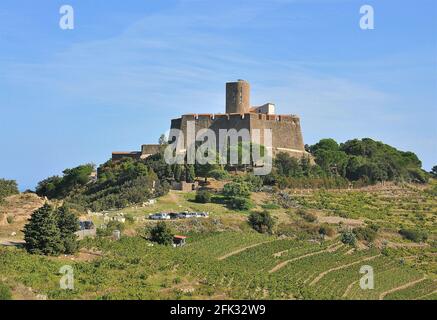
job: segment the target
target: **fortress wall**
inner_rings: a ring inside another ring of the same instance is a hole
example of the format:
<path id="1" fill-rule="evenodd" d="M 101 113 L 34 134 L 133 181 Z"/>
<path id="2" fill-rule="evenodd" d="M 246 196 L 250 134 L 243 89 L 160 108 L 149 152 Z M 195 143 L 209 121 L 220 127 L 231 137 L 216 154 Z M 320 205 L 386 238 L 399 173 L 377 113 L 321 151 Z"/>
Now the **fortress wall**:
<path id="1" fill-rule="evenodd" d="M 217 139 L 217 147 L 219 143 L 219 130 L 224 129 L 228 130 L 235 129 L 238 131 L 242 129 L 247 129 L 250 131 L 254 129 L 260 129 L 261 140 L 262 144 L 264 140 L 264 134 L 263 129 L 272 129 L 273 148 L 290 149 L 295 151 L 289 151 L 294 157 L 300 151 L 304 152 L 304 146 L 300 124 L 300 120 L 298 117 L 289 115 L 272 115 L 248 113 L 244 114 L 233 113 L 235 114 L 192 114 L 184 115 L 179 119 L 173 119 L 171 128 L 178 128 L 184 132 L 184 137 L 186 140 L 187 125 L 188 121 L 195 121 L 196 135 L 200 129 L 211 129 L 215 132 Z M 278 152 L 276 149 L 274 153 Z"/>
<path id="2" fill-rule="evenodd" d="M 283 148 L 299 150 L 304 151 L 304 146 L 302 134 L 300 125 L 300 121 L 298 117 L 288 116 L 280 116 L 266 115 L 260 119 L 260 116 L 251 116 L 251 120 L 250 125 L 251 129 L 261 129 L 261 142 L 264 139 L 263 134 L 263 129 L 271 129 L 272 131 L 273 148 Z"/>

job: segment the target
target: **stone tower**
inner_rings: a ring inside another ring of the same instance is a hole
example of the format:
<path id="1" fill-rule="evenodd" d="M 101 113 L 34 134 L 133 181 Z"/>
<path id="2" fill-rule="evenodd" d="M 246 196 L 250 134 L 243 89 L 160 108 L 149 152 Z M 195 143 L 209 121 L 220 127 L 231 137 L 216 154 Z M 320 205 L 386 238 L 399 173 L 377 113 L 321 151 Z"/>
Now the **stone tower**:
<path id="1" fill-rule="evenodd" d="M 242 114 L 250 112 L 250 85 L 247 81 L 241 80 L 236 81 L 238 82 L 232 82 L 226 83 L 226 113 L 238 113 Z"/>

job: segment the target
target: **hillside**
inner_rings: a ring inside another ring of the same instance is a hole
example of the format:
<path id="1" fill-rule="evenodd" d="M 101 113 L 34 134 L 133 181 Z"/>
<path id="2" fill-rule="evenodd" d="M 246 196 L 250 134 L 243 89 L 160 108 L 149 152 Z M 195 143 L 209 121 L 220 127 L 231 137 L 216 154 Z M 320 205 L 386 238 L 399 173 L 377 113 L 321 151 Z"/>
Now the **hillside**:
<path id="1" fill-rule="evenodd" d="M 0 242 L 8 240 L 21 240 L 22 236 L 21 230 L 34 210 L 36 210 L 44 204 L 44 200 L 36 195 L 31 193 L 19 194 L 6 197 L 2 203 L 0 203 Z M 11 235 L 16 232 L 16 237 Z"/>
<path id="2" fill-rule="evenodd" d="M 109 217 L 122 213 L 133 217 L 133 223 L 126 222 L 125 236 L 118 242 L 103 238 L 83 241 L 81 252 L 74 256 L 46 257 L 30 255 L 19 248 L 0 248 L 0 271 L 4 282 L 14 289 L 24 287 L 31 288 L 33 295 L 46 296 L 50 299 L 200 299 L 393 299 L 437 299 L 437 220 L 437 199 L 428 191 L 430 186 L 386 184 L 351 190 L 312 190 L 290 189 L 280 193 L 258 192 L 250 194 L 257 211 L 267 207 L 276 220 L 274 236 L 255 233 L 246 223 L 248 211 L 234 211 L 219 203 L 200 204 L 193 202 L 194 194 L 174 191 L 157 199 L 157 203 L 148 207 L 132 207 L 107 213 Z M 209 219 L 178 220 L 168 222 L 173 229 L 188 236 L 188 244 L 181 248 L 166 247 L 150 243 L 142 238 L 146 226 L 156 223 L 145 219 L 149 213 L 180 210 L 210 211 Z M 377 237 L 371 241 L 359 240 L 355 247 L 342 243 L 340 237 L 341 230 L 363 228 L 371 225 L 378 225 Z M 57 270 L 66 263 L 74 266 L 76 285 L 73 291 L 59 290 Z M 375 290 L 363 290 L 359 288 L 360 268 L 363 264 L 373 266 L 375 274 Z M 400 235 L 399 230 L 406 227 L 415 227 L 427 232 L 427 241 L 413 242 Z M 330 226 L 334 232 L 323 240 L 318 233 L 320 226 Z M 98 225 L 104 224 L 104 216 L 92 212 L 88 217 Z M 28 270 L 27 265 L 33 265 L 32 272 Z"/>

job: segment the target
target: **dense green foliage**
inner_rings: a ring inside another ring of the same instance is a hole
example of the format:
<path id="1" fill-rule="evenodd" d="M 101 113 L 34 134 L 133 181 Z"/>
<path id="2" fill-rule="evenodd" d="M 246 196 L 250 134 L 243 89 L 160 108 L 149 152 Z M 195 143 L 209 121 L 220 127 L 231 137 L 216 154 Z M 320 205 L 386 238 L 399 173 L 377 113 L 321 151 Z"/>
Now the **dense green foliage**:
<path id="1" fill-rule="evenodd" d="M 161 181 L 152 168 L 155 167 L 161 175 L 164 173 L 159 166 L 159 160 L 149 160 L 148 164 L 128 158 L 125 158 L 120 161 L 109 161 L 101 165 L 97 170 L 97 178 L 93 182 L 91 175 L 93 169 L 93 165 L 86 165 L 71 169 L 64 170 L 64 177 L 52 177 L 42 181 L 38 184 L 37 193 L 41 196 L 46 196 L 49 198 L 63 198 L 70 206 L 82 211 L 86 209 L 90 209 L 94 211 L 99 211 L 114 208 L 122 208 L 132 204 L 142 203 L 152 197 L 156 197 L 167 193 L 169 186 L 165 179 Z"/>
<path id="2" fill-rule="evenodd" d="M 64 253 L 70 254 L 76 252 L 77 248 L 76 237 L 75 233 L 79 227 L 79 220 L 71 213 L 67 207 L 61 207 L 55 210 L 51 205 L 47 204 L 33 212 L 29 221 L 24 228 L 24 238 L 26 243 L 25 247 L 29 253 L 36 254 L 53 255 L 55 256 Z"/>
<path id="3" fill-rule="evenodd" d="M 67 169 L 63 171 L 63 177 L 56 176 L 50 177 L 44 180 L 39 182 L 35 192 L 40 196 L 46 196 L 50 199 L 60 199 L 66 197 L 68 194 L 76 189 L 85 185 L 90 181 L 92 172 L 94 171 L 94 165 L 90 164 L 87 164 L 76 167 L 72 169 Z"/>
<path id="4" fill-rule="evenodd" d="M 248 222 L 253 229 L 261 233 L 267 233 L 271 234 L 274 224 L 274 220 L 273 218 L 268 211 L 263 211 L 261 212 L 253 212 L 249 215 L 248 220 Z"/>
<path id="5" fill-rule="evenodd" d="M 339 145 L 332 139 L 323 139 L 318 143 L 310 147 L 310 151 L 315 157 L 316 162 L 326 173 L 337 174 L 352 181 L 362 180 L 371 182 L 399 180 L 398 181 L 418 182 L 422 183 L 427 181 L 426 173 L 421 169 L 421 162 L 414 153 L 401 151 L 383 143 L 366 138 L 361 140 L 357 139 L 347 141 Z"/>
<path id="6" fill-rule="evenodd" d="M 400 263 L 398 258 L 382 254 L 376 249 L 351 250 L 349 246 L 334 241 L 313 242 L 279 238 L 255 232 L 221 232 L 223 233 L 194 234 L 190 236 L 188 245 L 177 249 L 166 246 L 152 245 L 141 237 L 124 237 L 119 241 L 111 241 L 104 239 L 88 239 L 82 244 L 89 249 L 93 248 L 102 253 L 101 257 L 91 262 L 70 261 L 75 271 L 75 290 L 63 290 L 59 288 L 59 269 L 66 261 L 29 255 L 21 250 L 12 248 L 0 248 L 0 273 L 8 275 L 10 282 L 23 284 L 52 299 L 187 299 L 368 299 L 377 300 L 382 293 L 422 278 L 423 274 L 412 266 Z M 431 297 L 437 286 L 434 281 L 424 281 L 404 290 L 395 292 L 385 298 L 414 299 L 427 295 Z M 362 264 L 369 264 L 375 269 L 375 290 L 362 290 L 359 285 L 360 274 L 359 269 Z M 276 266 L 292 259 L 296 259 L 274 272 L 268 272 Z M 414 253 L 420 255 L 422 247 Z M 193 288 L 189 292 L 182 289 Z M 326 251 L 329 245 L 332 250 Z"/>
<path id="7" fill-rule="evenodd" d="M 347 188 L 352 184 L 358 186 L 387 181 L 424 183 L 428 180 L 428 175 L 421 167 L 421 162 L 414 153 L 400 151 L 390 146 L 371 139 L 367 138 L 361 140 L 355 139 L 339 144 L 334 139 L 323 139 L 308 148 L 315 160 L 315 164 L 312 164 L 309 158 L 305 156 L 300 159 L 293 158 L 285 153 L 279 153 L 274 160 L 273 172 L 263 178 L 264 184 L 277 185 L 281 188 Z"/>
<path id="8" fill-rule="evenodd" d="M 210 192 L 205 190 L 201 190 L 197 192 L 195 197 L 195 201 L 199 203 L 207 203 L 211 202 L 211 198 L 212 196 Z"/>
<path id="9" fill-rule="evenodd" d="M 159 244 L 164 245 L 171 245 L 173 242 L 173 234 L 171 230 L 167 225 L 165 222 L 161 221 L 156 224 L 156 226 L 151 229 L 150 234 L 150 240 Z"/>
<path id="10" fill-rule="evenodd" d="M 235 210 L 246 211 L 252 209 L 255 205 L 250 199 L 243 197 L 231 197 L 227 199 L 228 206 L 233 209 Z"/>
<path id="11" fill-rule="evenodd" d="M 249 197 L 251 192 L 249 184 L 248 184 L 244 182 L 232 182 L 224 185 L 223 192 L 224 195 L 228 197 L 240 197 L 247 198 Z"/>
<path id="12" fill-rule="evenodd" d="M 370 225 L 372 226 L 363 227 L 359 227 L 354 229 L 353 232 L 358 240 L 364 240 L 368 242 L 373 242 L 375 239 L 377 235 L 378 227 L 374 225 Z"/>
<path id="13" fill-rule="evenodd" d="M 0 202 L 6 197 L 7 197 L 11 195 L 17 194 L 19 193 L 16 181 L 12 180 L 10 180 L 0 179 Z"/>
<path id="14" fill-rule="evenodd" d="M 355 245 L 357 240 L 356 237 L 356 236 L 352 231 L 348 230 L 341 233 L 341 241 L 345 244 L 347 244 L 353 246 Z"/>
<path id="15" fill-rule="evenodd" d="M 12 298 L 12 296 L 10 288 L 4 284 L 0 281 L 0 301 L 5 300 L 11 300 Z"/>
<path id="16" fill-rule="evenodd" d="M 410 229 L 404 228 L 406 229 L 401 229 L 399 232 L 403 237 L 409 240 L 416 242 L 422 242 L 427 240 L 428 236 L 428 235 L 425 231 L 416 229 Z"/>
<path id="17" fill-rule="evenodd" d="M 229 178 L 229 174 L 226 170 L 220 169 L 214 169 L 216 170 L 212 170 L 209 172 L 209 176 L 217 180 L 224 180 Z"/>

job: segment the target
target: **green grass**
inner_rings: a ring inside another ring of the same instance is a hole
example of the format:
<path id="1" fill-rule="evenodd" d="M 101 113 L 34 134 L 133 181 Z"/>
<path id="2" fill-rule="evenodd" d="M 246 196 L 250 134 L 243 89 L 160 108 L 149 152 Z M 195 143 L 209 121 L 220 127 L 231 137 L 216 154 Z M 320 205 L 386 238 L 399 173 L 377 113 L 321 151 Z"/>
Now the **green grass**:
<path id="1" fill-rule="evenodd" d="M 60 258 L 51 258 L 29 255 L 20 249 L 0 248 L 0 273 L 6 275 L 8 282 L 21 283 L 53 299 L 191 299 L 197 297 L 207 298 L 217 296 L 228 298 L 253 299 L 301 298 L 312 299 L 341 299 L 349 285 L 360 278 L 359 269 L 362 264 L 372 265 L 375 270 L 375 290 L 363 290 L 356 286 L 351 287 L 346 299 L 377 299 L 381 293 L 422 277 L 422 273 L 416 270 L 411 266 L 399 263 L 397 258 L 381 256 L 365 263 L 360 260 L 380 254 L 377 249 L 360 250 L 352 252 L 350 246 L 340 245 L 335 241 L 319 244 L 311 242 L 277 238 L 252 232 L 226 232 L 207 234 L 194 234 L 189 238 L 187 246 L 180 248 L 165 247 L 157 245 L 151 246 L 146 240 L 136 237 L 126 237 L 116 243 L 105 240 L 88 240 L 85 246 L 103 251 L 103 258 L 90 262 L 76 262 Z M 59 289 L 59 268 L 65 264 L 71 264 L 75 271 L 75 291 L 64 291 Z M 435 283 L 427 281 L 426 285 L 414 287 L 412 291 L 402 291 L 386 297 L 412 299 L 431 294 L 436 288 Z M 276 272 L 268 273 L 270 269 L 279 263 L 291 259 L 295 260 Z M 340 266 L 340 269 L 329 272 L 316 283 L 310 284 L 323 272 Z M 183 292 L 179 288 L 189 284 L 193 287 L 194 292 Z M 330 246 L 338 246 L 334 252 L 320 252 Z M 229 253 L 236 253 L 224 259 L 217 259 Z M 237 251 L 249 246 L 254 246 L 238 253 Z M 352 263 L 356 263 L 348 267 L 341 267 Z"/>

